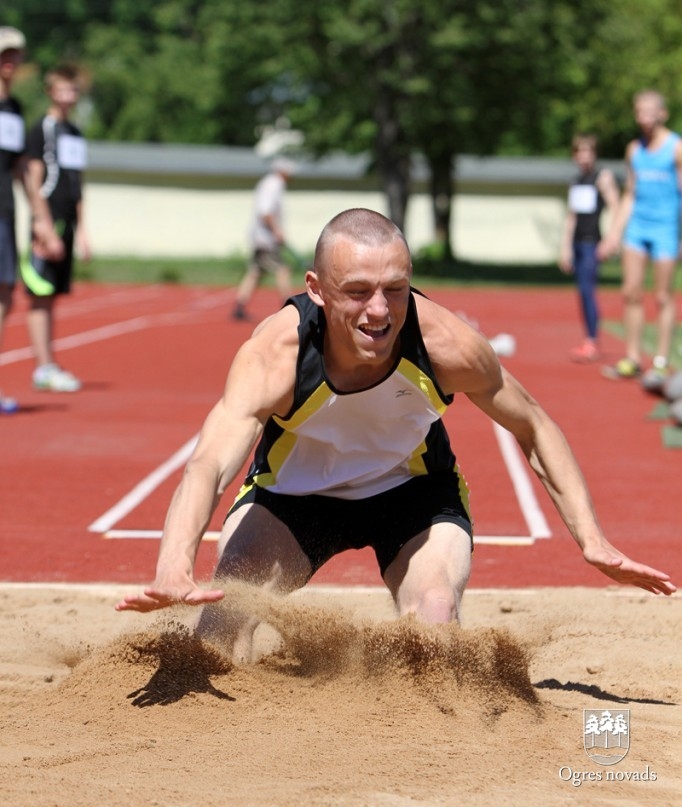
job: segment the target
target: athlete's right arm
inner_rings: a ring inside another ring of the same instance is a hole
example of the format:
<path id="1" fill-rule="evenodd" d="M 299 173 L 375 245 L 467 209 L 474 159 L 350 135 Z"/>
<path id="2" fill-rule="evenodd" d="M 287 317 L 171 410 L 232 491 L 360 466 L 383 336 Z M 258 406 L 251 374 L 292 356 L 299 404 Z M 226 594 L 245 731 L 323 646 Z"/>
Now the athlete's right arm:
<path id="1" fill-rule="evenodd" d="M 298 345 L 297 331 L 298 312 L 289 305 L 265 322 L 239 350 L 230 369 L 222 398 L 210 412 L 201 430 L 197 445 L 187 464 L 180 484 L 174 493 L 166 519 L 153 583 L 141 593 L 126 597 L 115 606 L 117 610 L 150 611 L 180 602 L 197 605 L 222 599 L 223 593 L 220 589 L 208 590 L 199 587 L 194 578 L 194 564 L 202 536 L 223 493 L 244 466 L 270 414 L 286 414 L 292 403 Z"/>
<path id="2" fill-rule="evenodd" d="M 634 201 L 635 185 L 635 177 L 632 165 L 632 156 L 637 145 L 636 141 L 632 141 L 628 146 L 625 153 L 626 179 L 623 193 L 613 215 L 607 235 L 599 244 L 598 253 L 599 260 L 603 260 L 618 252 L 627 225 L 631 215 Z"/>

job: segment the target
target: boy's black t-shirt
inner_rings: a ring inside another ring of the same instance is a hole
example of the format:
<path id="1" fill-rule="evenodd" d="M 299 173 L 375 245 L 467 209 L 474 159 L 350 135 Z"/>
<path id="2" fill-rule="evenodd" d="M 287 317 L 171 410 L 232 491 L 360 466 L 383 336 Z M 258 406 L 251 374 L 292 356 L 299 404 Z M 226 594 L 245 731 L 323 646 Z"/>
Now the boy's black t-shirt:
<path id="1" fill-rule="evenodd" d="M 59 121 L 49 116 L 45 116 L 30 129 L 27 137 L 26 152 L 29 160 L 38 159 L 43 162 L 44 170 L 42 193 L 48 202 L 52 216 L 56 220 L 76 221 L 77 216 L 77 206 L 81 199 L 82 191 L 82 170 L 85 166 L 85 141 L 79 129 L 69 121 Z"/>

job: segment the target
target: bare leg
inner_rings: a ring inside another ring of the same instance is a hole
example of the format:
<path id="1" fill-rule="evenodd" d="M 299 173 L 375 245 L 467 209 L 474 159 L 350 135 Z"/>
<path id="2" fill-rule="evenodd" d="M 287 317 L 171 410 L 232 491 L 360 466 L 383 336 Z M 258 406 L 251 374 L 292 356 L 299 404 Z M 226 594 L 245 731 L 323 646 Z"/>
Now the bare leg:
<path id="1" fill-rule="evenodd" d="M 654 288 L 658 314 L 657 355 L 668 359 L 671 348 L 675 322 L 675 305 L 673 289 L 673 284 L 676 267 L 676 260 L 657 260 L 654 264 Z"/>
<path id="2" fill-rule="evenodd" d="M 450 523 L 439 523 L 409 541 L 401 550 L 384 574 L 384 579 L 392 595 L 400 616 L 412 613 L 426 623 L 442 623 L 459 620 L 460 602 L 469 577 L 471 565 L 471 544 L 469 535 L 459 527 Z"/>
<path id="3" fill-rule="evenodd" d="M 626 350 L 626 356 L 639 365 L 641 361 L 641 340 L 645 320 L 644 305 L 644 282 L 647 260 L 647 255 L 627 247 L 623 250 L 622 261 L 623 280 L 622 285 L 622 294 L 624 305 L 624 319 Z"/>
<path id="4" fill-rule="evenodd" d="M 30 307 L 27 318 L 28 328 L 34 351 L 37 367 L 54 362 L 52 349 L 53 333 L 53 314 L 56 297 L 52 296 L 40 297 L 30 296 Z"/>
<path id="5" fill-rule="evenodd" d="M 261 276 L 261 271 L 257 265 L 252 263 L 249 266 L 237 289 L 236 300 L 237 305 L 243 308 L 249 301 L 258 287 Z"/>
<path id="6" fill-rule="evenodd" d="M 282 301 L 286 301 L 291 295 L 291 270 L 286 264 L 280 264 L 275 273 L 275 278 L 276 286 Z"/>
<path id="7" fill-rule="evenodd" d="M 310 562 L 289 530 L 267 510 L 260 505 L 250 504 L 242 507 L 227 519 L 218 545 L 219 561 L 215 574 L 217 580 L 240 580 L 283 593 L 287 593 L 305 585 L 312 572 Z M 231 645 L 234 663 L 251 661 L 253 636 L 259 621 L 252 616 L 219 604 L 204 607 L 196 631 L 199 636 Z"/>

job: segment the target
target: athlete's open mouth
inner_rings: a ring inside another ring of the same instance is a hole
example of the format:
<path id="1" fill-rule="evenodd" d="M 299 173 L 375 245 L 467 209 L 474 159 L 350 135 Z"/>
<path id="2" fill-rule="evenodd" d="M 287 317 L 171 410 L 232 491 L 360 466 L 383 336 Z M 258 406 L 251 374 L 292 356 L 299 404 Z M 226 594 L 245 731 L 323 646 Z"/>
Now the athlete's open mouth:
<path id="1" fill-rule="evenodd" d="M 377 339 L 385 336 L 390 331 L 390 324 L 383 326 L 375 326 L 367 324 L 358 326 L 360 331 L 367 336 L 373 339 Z"/>

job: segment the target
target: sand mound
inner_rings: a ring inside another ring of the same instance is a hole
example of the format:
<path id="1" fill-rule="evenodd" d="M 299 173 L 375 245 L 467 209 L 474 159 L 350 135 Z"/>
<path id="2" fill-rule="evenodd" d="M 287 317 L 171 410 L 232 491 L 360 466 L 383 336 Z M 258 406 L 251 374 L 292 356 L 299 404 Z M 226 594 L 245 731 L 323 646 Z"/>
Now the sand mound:
<path id="1" fill-rule="evenodd" d="M 395 620 L 385 593 L 323 597 L 312 592 L 286 599 L 239 586 L 229 587 L 227 601 L 269 623 L 260 633 L 257 663 L 233 666 L 220 648 L 194 638 L 190 625 L 198 612 L 180 608 L 165 616 L 119 615 L 112 610 L 119 597 L 72 593 L 69 611 L 44 607 L 48 595 L 32 589 L 0 601 L 0 778 L 7 803 L 85 807 L 95 803 L 125 807 L 200 803 L 205 807 L 222 805 L 517 804 L 532 807 L 566 803 L 577 795 L 592 806 L 618 803 L 674 805 L 682 794 L 677 747 L 682 712 L 681 653 L 678 641 L 680 599 L 661 600 L 639 594 L 614 596 L 587 590 L 467 594 L 464 626 L 427 627 L 409 619 Z M 631 748 L 612 782 L 585 751 L 582 733 L 583 708 L 631 711 Z M 575 777 L 602 772 L 602 780 Z"/>

